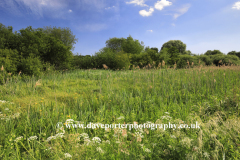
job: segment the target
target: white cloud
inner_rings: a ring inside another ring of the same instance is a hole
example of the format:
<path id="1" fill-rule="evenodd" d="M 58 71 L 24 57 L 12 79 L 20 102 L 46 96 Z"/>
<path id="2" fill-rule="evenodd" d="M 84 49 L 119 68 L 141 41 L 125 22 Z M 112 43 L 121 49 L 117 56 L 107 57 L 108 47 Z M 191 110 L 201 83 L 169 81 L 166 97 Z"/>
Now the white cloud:
<path id="1" fill-rule="evenodd" d="M 172 5 L 172 2 L 165 0 L 161 0 L 156 2 L 154 7 L 156 8 L 154 9 L 160 10 L 164 9 L 164 7 Z"/>
<path id="2" fill-rule="evenodd" d="M 70 8 L 68 12 L 71 13 L 72 11 Z"/>
<path id="3" fill-rule="evenodd" d="M 114 6 L 105 8 L 107 10 L 114 8 L 116 7 Z"/>
<path id="4" fill-rule="evenodd" d="M 154 8 L 152 7 L 150 7 L 149 11 L 144 10 L 140 10 L 139 13 L 139 14 L 144 17 L 147 16 L 145 17 L 151 16 L 154 11 Z"/>
<path id="5" fill-rule="evenodd" d="M 175 23 L 170 24 L 175 27 L 176 26 Z"/>
<path id="6" fill-rule="evenodd" d="M 183 7 L 177 10 L 179 11 L 176 11 L 179 13 L 175 13 L 173 16 L 175 20 L 176 19 L 180 16 L 186 13 L 191 6 L 192 5 L 188 4 Z"/>
<path id="7" fill-rule="evenodd" d="M 240 10 L 240 1 L 238 2 L 237 2 L 233 5 L 232 9 L 235 9 Z"/>
<path id="8" fill-rule="evenodd" d="M 145 0 L 133 0 L 129 2 L 126 2 L 126 4 L 133 4 L 141 6 L 149 6 L 145 4 L 144 5 Z"/>
<path id="9" fill-rule="evenodd" d="M 146 30 L 149 32 L 153 32 L 153 30 Z"/>

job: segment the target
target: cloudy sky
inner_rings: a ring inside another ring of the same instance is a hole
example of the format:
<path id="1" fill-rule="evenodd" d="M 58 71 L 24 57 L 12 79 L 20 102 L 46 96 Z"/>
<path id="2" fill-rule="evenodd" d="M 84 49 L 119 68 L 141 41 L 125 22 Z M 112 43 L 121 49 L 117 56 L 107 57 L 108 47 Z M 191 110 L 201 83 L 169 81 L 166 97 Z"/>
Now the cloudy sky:
<path id="1" fill-rule="evenodd" d="M 202 54 L 209 50 L 217 49 L 226 54 L 230 51 L 240 51 L 240 0 L 0 0 L 0 22 L 6 26 L 12 26 L 14 31 L 31 26 L 34 28 L 41 28 L 45 26 L 69 27 L 78 40 L 75 46 L 74 54 L 78 53 L 84 55 L 93 55 L 105 46 L 105 42 L 110 38 L 116 37 L 120 38 L 122 37 L 126 38 L 130 35 L 136 40 L 143 41 L 145 46 L 156 47 L 160 49 L 163 44 L 170 40 L 180 40 L 187 45 L 187 49 L 196 54 Z"/>

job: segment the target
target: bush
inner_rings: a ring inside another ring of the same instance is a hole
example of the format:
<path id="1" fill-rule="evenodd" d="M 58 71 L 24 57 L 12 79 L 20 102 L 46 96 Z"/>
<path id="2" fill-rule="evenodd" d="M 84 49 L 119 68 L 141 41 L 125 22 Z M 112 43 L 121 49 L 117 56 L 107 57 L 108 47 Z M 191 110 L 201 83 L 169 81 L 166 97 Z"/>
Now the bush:
<path id="1" fill-rule="evenodd" d="M 187 61 L 189 62 L 189 66 L 191 66 L 192 62 L 196 65 L 197 63 L 197 57 L 188 55 L 180 55 L 179 58 L 179 60 L 177 64 L 177 68 L 184 68 L 188 66 Z"/>
<path id="2" fill-rule="evenodd" d="M 126 52 L 121 51 L 117 53 L 115 57 L 115 65 L 114 69 L 124 69 L 124 68 L 126 69 L 124 70 L 129 69 L 129 67 L 131 64 L 129 59 L 128 54 L 124 53 Z"/>
<path id="3" fill-rule="evenodd" d="M 33 55 L 29 55 L 31 56 L 27 58 L 23 58 L 21 61 L 21 64 L 19 66 L 19 70 L 23 71 L 21 72 L 27 75 L 33 75 L 37 77 L 40 77 L 42 73 L 43 69 L 43 67 L 42 62 L 41 62 L 39 57 L 33 57 Z"/>
<path id="4" fill-rule="evenodd" d="M 199 57 L 201 61 L 205 63 L 205 65 L 211 65 L 213 63 L 210 57 L 206 55 L 200 55 L 200 57 Z"/>
<path id="5" fill-rule="evenodd" d="M 2 67 L 3 66 L 5 71 L 8 73 L 12 73 L 13 74 L 17 72 L 17 66 L 19 62 L 18 61 L 18 52 L 16 50 L 6 49 L 0 49 L 0 67 Z"/>

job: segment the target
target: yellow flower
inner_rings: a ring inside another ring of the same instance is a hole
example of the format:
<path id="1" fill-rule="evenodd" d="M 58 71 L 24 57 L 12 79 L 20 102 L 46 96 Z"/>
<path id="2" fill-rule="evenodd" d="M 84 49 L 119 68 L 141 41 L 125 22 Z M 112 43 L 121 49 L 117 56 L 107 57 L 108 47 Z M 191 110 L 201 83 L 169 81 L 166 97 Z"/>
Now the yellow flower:
<path id="1" fill-rule="evenodd" d="M 42 100 L 41 102 L 43 102 Z"/>
<path id="2" fill-rule="evenodd" d="M 42 99 L 44 99 L 43 97 Z"/>
<path id="3" fill-rule="evenodd" d="M 70 118 L 72 116 L 69 115 L 66 117 Z"/>
<path id="4" fill-rule="evenodd" d="M 41 109 L 40 112 L 42 111 Z"/>

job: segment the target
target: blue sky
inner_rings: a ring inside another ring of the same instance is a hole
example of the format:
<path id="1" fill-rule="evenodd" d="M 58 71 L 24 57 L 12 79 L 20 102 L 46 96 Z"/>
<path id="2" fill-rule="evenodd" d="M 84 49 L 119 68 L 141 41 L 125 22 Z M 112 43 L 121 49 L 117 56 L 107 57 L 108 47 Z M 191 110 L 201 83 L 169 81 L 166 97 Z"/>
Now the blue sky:
<path id="1" fill-rule="evenodd" d="M 122 37 L 126 38 L 130 35 L 136 40 L 143 41 L 145 46 L 156 47 L 160 49 L 163 44 L 170 40 L 180 40 L 187 45 L 187 49 L 196 54 L 202 54 L 209 50 L 217 49 L 226 54 L 230 51 L 240 51 L 240 0 L 0 0 L 0 22 L 6 26 L 12 26 L 14 31 L 31 26 L 34 28 L 43 28 L 44 26 L 69 27 L 78 40 L 75 45 L 74 54 L 78 53 L 84 55 L 93 55 L 101 49 L 106 46 L 105 42 L 110 38 L 116 37 L 120 38 Z"/>

